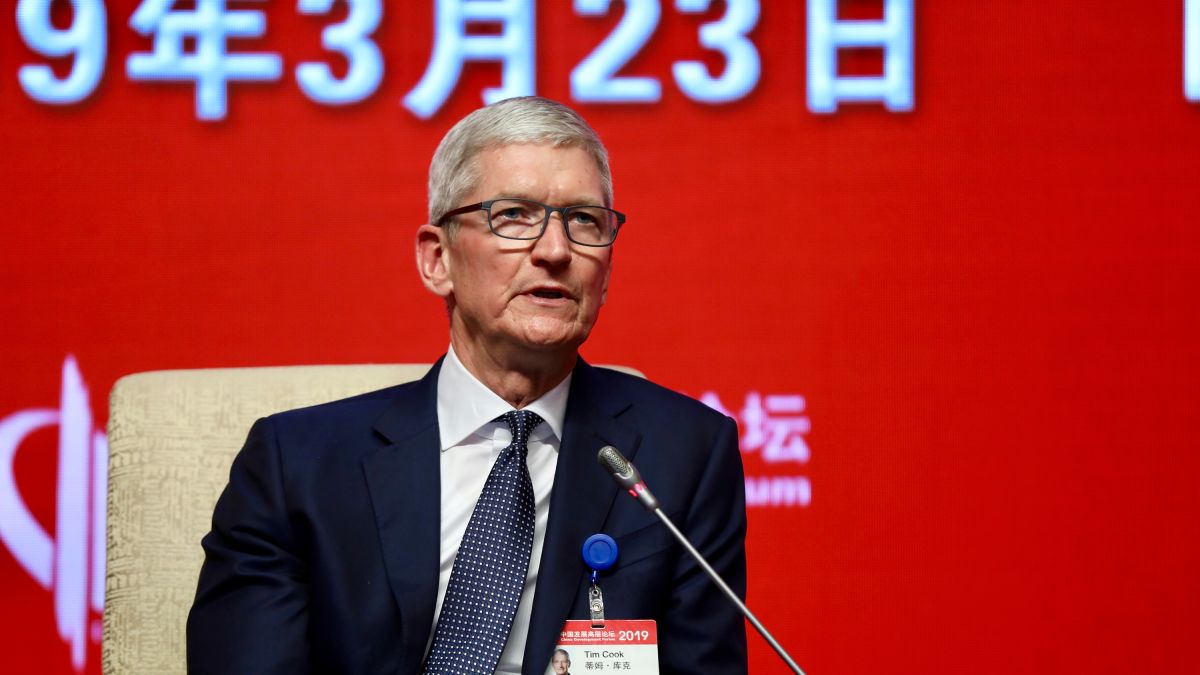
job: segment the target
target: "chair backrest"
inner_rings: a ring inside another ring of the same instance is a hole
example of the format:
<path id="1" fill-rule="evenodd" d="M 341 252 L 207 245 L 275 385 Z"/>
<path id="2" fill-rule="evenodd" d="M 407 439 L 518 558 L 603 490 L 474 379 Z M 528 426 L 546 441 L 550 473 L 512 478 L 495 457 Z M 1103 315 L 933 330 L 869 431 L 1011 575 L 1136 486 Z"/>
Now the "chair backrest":
<path id="1" fill-rule="evenodd" d="M 106 588 L 102 656 L 104 673 L 185 673 L 185 619 L 192 603 L 203 554 L 198 542 L 210 529 L 213 507 L 228 478 L 228 470 L 254 419 L 279 411 L 324 402 L 420 378 L 431 367 L 427 365 L 358 365 L 186 370 L 147 372 L 124 377 L 115 384 L 110 397 Z"/>
<path id="2" fill-rule="evenodd" d="M 106 590 L 102 648 L 103 671 L 107 674 L 148 673 L 167 675 L 186 672 L 185 621 L 193 600 L 203 555 L 199 542 L 210 529 L 213 508 L 228 479 L 229 468 L 254 419 L 276 412 L 333 400 L 421 378 L 430 365 L 379 365 L 307 366 L 159 371 L 129 375 L 116 382 L 110 395 L 107 521 Z M 641 372 L 622 366 L 606 366 L 641 377 Z"/>

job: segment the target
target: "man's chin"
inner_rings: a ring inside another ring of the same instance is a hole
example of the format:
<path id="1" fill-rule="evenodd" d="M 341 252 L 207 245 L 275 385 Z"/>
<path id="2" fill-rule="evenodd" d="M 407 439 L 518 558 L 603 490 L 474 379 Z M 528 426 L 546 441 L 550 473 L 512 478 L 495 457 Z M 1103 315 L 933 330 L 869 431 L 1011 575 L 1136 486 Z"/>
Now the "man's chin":
<path id="1" fill-rule="evenodd" d="M 544 352 L 557 352 L 577 350 L 587 338 L 590 331 L 582 328 L 573 322 L 545 321 L 534 320 L 524 325 L 518 334 L 520 343 L 533 351 Z"/>
<path id="2" fill-rule="evenodd" d="M 578 350 L 587 336 L 539 336 L 527 336 L 518 343 L 525 349 L 532 353 L 547 354 L 545 355 L 555 354 L 572 353 Z"/>

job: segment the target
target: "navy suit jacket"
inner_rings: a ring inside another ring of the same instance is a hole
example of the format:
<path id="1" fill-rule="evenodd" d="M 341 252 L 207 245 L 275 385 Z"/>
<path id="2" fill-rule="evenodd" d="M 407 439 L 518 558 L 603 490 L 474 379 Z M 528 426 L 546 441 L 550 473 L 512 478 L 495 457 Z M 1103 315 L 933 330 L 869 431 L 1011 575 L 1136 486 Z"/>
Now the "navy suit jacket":
<path id="1" fill-rule="evenodd" d="M 202 540 L 206 556 L 187 628 L 189 673 L 419 673 L 433 623 L 439 568 L 440 528 L 439 433 L 436 410 L 438 362 L 422 380 L 336 402 L 274 415 L 256 422 L 232 467 L 229 482 L 215 508 L 212 531 Z M 600 531 L 617 539 L 619 561 L 600 577 L 608 619 L 656 619 L 662 673 L 746 673 L 744 620 L 658 520 L 619 489 L 595 461 L 598 449 L 610 443 L 634 461 L 668 514 L 740 596 L 745 593 L 744 488 L 735 422 L 693 400 L 635 377 L 580 362 L 572 379 L 522 674 L 544 675 L 564 620 L 587 619 L 588 573 L 579 553 L 584 539 Z"/>

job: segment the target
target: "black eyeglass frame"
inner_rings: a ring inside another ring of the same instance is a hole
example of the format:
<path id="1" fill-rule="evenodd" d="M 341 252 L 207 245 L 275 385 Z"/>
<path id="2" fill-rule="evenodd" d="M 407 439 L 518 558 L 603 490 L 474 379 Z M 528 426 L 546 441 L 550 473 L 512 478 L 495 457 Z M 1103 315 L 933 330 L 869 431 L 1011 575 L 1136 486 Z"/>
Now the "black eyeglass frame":
<path id="1" fill-rule="evenodd" d="M 503 197 L 455 208 L 445 213 L 438 219 L 436 226 L 441 227 L 452 217 L 480 210 L 487 212 L 487 224 L 492 234 L 506 239 L 522 241 L 533 241 L 543 236 L 553 213 L 559 213 L 565 233 L 569 241 L 582 246 L 597 247 L 605 247 L 612 246 L 626 220 L 625 214 L 607 207 L 595 205 L 574 205 L 562 207 L 555 207 L 532 200 L 521 198 Z M 537 234 L 529 237 L 517 237 L 500 234 L 491 225 L 491 208 L 494 203 L 503 201 L 518 201 L 540 206 L 544 209 L 545 217 Z M 614 214 L 617 220 L 612 239 L 608 242 L 601 244 L 583 242 L 573 239 L 568 224 L 568 217 L 571 211 L 584 208 L 602 208 Z"/>

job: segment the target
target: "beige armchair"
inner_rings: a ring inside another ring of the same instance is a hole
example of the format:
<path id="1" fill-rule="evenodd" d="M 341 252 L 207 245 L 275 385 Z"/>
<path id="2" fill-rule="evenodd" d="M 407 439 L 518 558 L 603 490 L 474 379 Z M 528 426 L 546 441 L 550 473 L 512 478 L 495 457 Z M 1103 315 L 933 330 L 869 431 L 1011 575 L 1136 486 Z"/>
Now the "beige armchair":
<path id="1" fill-rule="evenodd" d="M 160 371 L 125 376 L 116 383 L 110 395 L 106 591 L 102 647 L 103 670 L 106 674 L 147 673 L 166 675 L 186 672 L 185 627 L 203 557 L 200 540 L 209 531 L 214 504 L 226 483 L 233 459 L 255 419 L 279 411 L 329 401 L 421 378 L 430 365 L 389 365 L 308 366 Z M 622 366 L 605 366 L 640 376 L 638 371 Z"/>
<path id="2" fill-rule="evenodd" d="M 209 529 L 214 504 L 228 479 L 229 468 L 253 421 L 270 413 L 336 399 L 416 379 L 427 372 L 430 365 L 355 365 L 161 371 L 131 375 L 118 380 L 110 396 L 106 594 L 102 651 L 103 671 L 108 674 L 149 673 L 160 675 L 185 672 L 185 625 L 203 557 L 199 542 Z"/>

